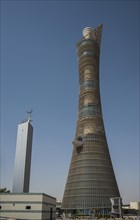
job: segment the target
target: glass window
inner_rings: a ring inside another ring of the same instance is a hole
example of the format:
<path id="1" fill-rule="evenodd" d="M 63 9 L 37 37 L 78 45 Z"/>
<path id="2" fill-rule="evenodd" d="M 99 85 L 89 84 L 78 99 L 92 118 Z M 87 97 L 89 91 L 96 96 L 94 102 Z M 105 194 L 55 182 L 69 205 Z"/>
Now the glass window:
<path id="1" fill-rule="evenodd" d="M 26 206 L 26 209 L 31 209 L 31 206 Z"/>
<path id="2" fill-rule="evenodd" d="M 79 116 L 92 116 L 100 114 L 100 110 L 98 105 L 91 105 L 87 106 L 84 106 L 84 107 L 80 109 L 79 114 Z"/>
<path id="3" fill-rule="evenodd" d="M 91 80 L 87 80 L 83 82 L 80 87 L 84 89 L 90 89 L 95 88 L 96 84 L 95 81 Z"/>
<path id="4" fill-rule="evenodd" d="M 94 51 L 84 51 L 80 56 L 80 58 L 84 56 L 88 57 L 92 57 L 96 55 Z"/>

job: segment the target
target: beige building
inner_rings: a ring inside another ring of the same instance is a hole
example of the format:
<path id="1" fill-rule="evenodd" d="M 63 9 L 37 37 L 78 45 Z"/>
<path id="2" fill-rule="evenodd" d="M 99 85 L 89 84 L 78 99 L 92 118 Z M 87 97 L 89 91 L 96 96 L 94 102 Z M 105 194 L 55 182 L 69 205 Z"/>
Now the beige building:
<path id="1" fill-rule="evenodd" d="M 131 210 L 132 209 L 139 211 L 140 211 L 140 202 L 132 201 L 134 202 L 130 202 L 129 205 L 123 205 L 122 208 L 127 210 L 127 209 Z"/>
<path id="2" fill-rule="evenodd" d="M 130 202 L 130 209 L 132 209 L 139 210 L 140 212 L 140 202 Z"/>
<path id="3" fill-rule="evenodd" d="M 7 219 L 12 218 L 16 219 L 40 220 L 55 220 L 56 214 L 56 198 L 53 197 L 45 194 L 43 193 L 1 193 L 0 196 L 0 219 Z"/>

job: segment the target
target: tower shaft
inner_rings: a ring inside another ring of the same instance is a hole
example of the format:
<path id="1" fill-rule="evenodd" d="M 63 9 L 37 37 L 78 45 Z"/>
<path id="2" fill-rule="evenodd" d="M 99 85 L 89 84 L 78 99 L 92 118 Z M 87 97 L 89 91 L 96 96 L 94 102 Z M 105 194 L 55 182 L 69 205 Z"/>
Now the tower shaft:
<path id="1" fill-rule="evenodd" d="M 88 213 L 92 210 L 98 208 L 111 208 L 110 197 L 118 197 L 120 196 L 114 172 L 110 156 L 107 142 L 105 132 L 102 114 L 101 105 L 99 86 L 99 67 L 100 45 L 101 35 L 102 29 L 102 25 L 95 29 L 87 28 L 84 29 L 83 32 L 84 37 L 77 43 L 78 63 L 79 67 L 79 82 L 80 86 L 79 101 L 79 108 L 76 132 L 75 138 L 73 142 L 73 149 L 71 161 L 68 175 L 63 198 L 62 204 L 62 208 L 66 210 L 84 213 Z"/>
<path id="2" fill-rule="evenodd" d="M 12 192 L 15 193 L 25 193 L 29 192 L 30 175 L 31 159 L 32 144 L 33 128 L 31 124 L 30 125 L 30 120 L 27 121 L 22 123 L 18 125 L 17 139 L 16 150 L 15 162 L 14 171 L 13 187 Z"/>

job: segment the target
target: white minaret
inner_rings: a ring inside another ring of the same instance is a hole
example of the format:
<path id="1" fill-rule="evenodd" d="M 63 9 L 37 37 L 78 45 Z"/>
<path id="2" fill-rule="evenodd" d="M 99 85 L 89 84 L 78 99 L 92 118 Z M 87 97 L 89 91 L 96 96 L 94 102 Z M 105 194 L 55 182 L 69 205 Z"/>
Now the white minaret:
<path id="1" fill-rule="evenodd" d="M 31 124 L 31 115 L 32 111 L 26 113 L 30 114 L 29 115 L 27 119 L 21 122 L 18 126 L 17 139 L 16 150 L 15 161 L 14 172 L 13 187 L 12 192 L 15 193 L 28 193 L 29 191 L 30 176 L 31 158 L 32 146 L 33 128 Z"/>

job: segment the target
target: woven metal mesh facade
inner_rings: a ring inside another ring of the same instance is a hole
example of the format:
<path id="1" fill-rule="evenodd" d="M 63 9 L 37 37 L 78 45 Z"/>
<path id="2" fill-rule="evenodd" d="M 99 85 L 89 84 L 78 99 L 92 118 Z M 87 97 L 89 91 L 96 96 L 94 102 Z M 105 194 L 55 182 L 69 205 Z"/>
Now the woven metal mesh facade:
<path id="1" fill-rule="evenodd" d="M 102 114 L 101 107 L 100 95 L 99 86 L 99 66 L 100 44 L 101 35 L 102 29 L 102 25 L 93 30 L 90 27 L 90 31 L 86 31 L 86 35 L 78 42 L 77 47 L 78 56 L 79 74 L 80 93 L 79 96 L 79 113 L 78 117 L 76 133 L 75 138 L 73 142 L 73 151 L 68 175 L 65 189 L 62 204 L 62 208 L 68 210 L 91 210 L 97 208 L 107 208 L 111 207 L 110 197 L 118 197 L 120 196 L 110 156 L 105 133 Z"/>

